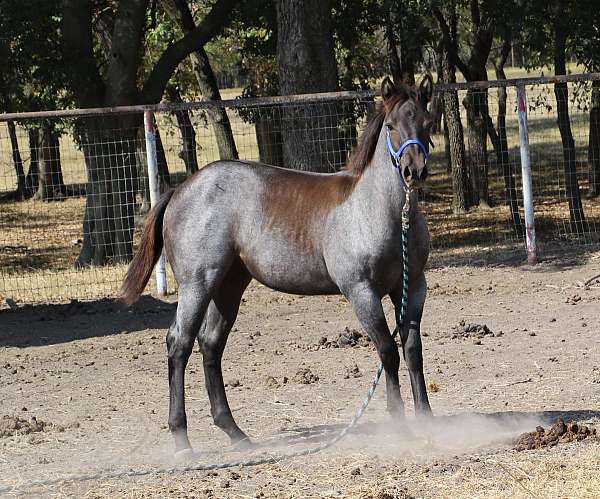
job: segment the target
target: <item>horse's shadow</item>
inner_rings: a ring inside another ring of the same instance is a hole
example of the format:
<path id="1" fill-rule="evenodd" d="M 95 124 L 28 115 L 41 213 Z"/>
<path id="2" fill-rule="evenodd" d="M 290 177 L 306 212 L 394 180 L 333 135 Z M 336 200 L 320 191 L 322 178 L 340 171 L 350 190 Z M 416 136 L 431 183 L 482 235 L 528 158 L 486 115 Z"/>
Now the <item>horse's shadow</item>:
<path id="1" fill-rule="evenodd" d="M 527 412 L 523 411 L 509 411 L 489 413 L 468 412 L 452 415 L 438 416 L 428 419 L 407 419 L 406 424 L 401 424 L 390 420 L 376 423 L 372 422 L 359 423 L 348 434 L 361 438 L 378 436 L 409 440 L 417 439 L 417 433 L 435 434 L 452 433 L 468 433 L 475 444 L 477 440 L 477 434 L 488 433 L 481 443 L 483 444 L 501 440 L 509 441 L 520 433 L 535 430 L 536 425 L 550 425 L 561 417 L 565 422 L 574 421 L 586 421 L 592 419 L 600 419 L 600 411 L 588 409 L 580 410 L 556 410 Z M 311 426 L 297 426 L 264 438 L 253 444 L 253 448 L 273 450 L 303 445 L 317 445 L 322 444 L 336 437 L 347 426 L 344 424 L 324 424 Z"/>

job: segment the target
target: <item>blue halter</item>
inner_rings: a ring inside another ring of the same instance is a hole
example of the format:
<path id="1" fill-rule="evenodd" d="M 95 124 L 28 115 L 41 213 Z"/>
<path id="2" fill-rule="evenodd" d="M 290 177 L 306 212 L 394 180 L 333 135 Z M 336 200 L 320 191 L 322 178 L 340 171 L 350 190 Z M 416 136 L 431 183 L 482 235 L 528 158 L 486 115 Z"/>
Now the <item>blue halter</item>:
<path id="1" fill-rule="evenodd" d="M 412 145 L 416 145 L 420 148 L 424 155 L 426 162 L 429 157 L 429 153 L 427 147 L 418 139 L 408 139 L 401 144 L 398 150 L 395 150 L 391 141 L 390 131 L 388 128 L 387 133 L 387 146 L 390 153 L 394 160 L 394 166 L 398 167 L 400 158 L 408 147 Z M 433 144 L 430 138 L 429 142 L 433 148 Z"/>

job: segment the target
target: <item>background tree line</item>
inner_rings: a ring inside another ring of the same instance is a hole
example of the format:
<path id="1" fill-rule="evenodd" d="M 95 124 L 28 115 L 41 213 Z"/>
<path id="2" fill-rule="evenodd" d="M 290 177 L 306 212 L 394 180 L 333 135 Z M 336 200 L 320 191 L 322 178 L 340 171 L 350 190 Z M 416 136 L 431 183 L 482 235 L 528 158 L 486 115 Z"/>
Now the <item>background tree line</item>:
<path id="1" fill-rule="evenodd" d="M 275 0 L 1 0 L 0 17 L 0 112 L 10 112 L 128 105 L 201 99 L 220 100 L 223 84 L 230 80 L 243 86 L 241 96 L 250 97 L 371 88 L 384 74 L 391 74 L 395 80 L 414 84 L 416 72 L 435 71 L 439 82 L 452 83 L 460 76 L 467 81 L 487 80 L 490 68 L 498 79 L 506 78 L 505 68 L 508 63 L 565 74 L 569 60 L 592 72 L 600 69 L 600 10 L 594 0 Z M 25 173 L 14 123 L 7 123 L 17 183 L 16 197 L 52 201 L 71 194 L 62 179 L 59 148 L 59 135 L 70 132 L 83 151 L 88 175 L 83 243 L 76 267 L 131 259 L 134 222 L 135 191 L 145 184 L 145 157 L 139 145 L 143 129 L 138 115 L 112 115 L 108 117 L 80 119 L 67 125 L 52 121 L 26 123 L 31 160 Z M 441 100 L 446 156 L 452 182 L 453 208 L 456 213 L 491 204 L 488 183 L 490 153 L 504 176 L 506 196 L 515 231 L 522 231 L 514 176 L 510 165 L 505 127 L 507 102 L 506 89 L 498 89 L 498 114 L 491 116 L 487 90 L 469 90 L 460 102 L 458 92 L 443 92 Z M 290 106 L 270 113 L 240 112 L 243 119 L 254 124 L 262 161 L 312 171 L 332 171 L 342 166 L 357 137 L 357 114 L 352 106 L 330 103 L 312 107 Z M 578 183 L 567 84 L 556 84 L 554 88 L 564 161 L 564 177 L 573 231 L 582 232 L 587 229 Z M 594 82 L 589 107 L 590 196 L 600 195 L 600 82 Z M 228 116 L 222 108 L 212 108 L 207 112 L 222 159 L 239 157 Z M 195 135 L 188 112 L 175 113 L 183 145 L 181 155 L 189 174 L 198 169 Z M 158 150 L 163 183 L 169 183 L 168 167 L 159 134 Z M 461 106 L 466 110 L 466 131 L 460 119 Z"/>

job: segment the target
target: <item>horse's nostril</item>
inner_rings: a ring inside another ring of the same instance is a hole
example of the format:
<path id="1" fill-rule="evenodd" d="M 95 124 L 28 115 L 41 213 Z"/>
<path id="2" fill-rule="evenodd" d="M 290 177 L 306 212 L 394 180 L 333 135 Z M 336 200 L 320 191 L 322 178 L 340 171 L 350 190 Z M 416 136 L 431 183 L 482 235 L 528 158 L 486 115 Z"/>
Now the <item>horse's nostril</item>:
<path id="1" fill-rule="evenodd" d="M 409 167 L 407 166 L 406 166 L 403 171 L 404 177 L 407 180 L 409 180 L 411 176 L 411 171 Z"/>

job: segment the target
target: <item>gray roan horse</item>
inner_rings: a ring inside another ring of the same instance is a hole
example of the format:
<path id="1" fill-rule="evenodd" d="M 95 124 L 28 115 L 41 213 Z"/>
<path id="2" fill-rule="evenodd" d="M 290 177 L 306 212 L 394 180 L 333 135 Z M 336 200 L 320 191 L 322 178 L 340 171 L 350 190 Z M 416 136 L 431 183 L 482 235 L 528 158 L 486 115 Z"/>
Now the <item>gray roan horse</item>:
<path id="1" fill-rule="evenodd" d="M 218 161 L 203 168 L 175 190 L 165 193 L 147 217 L 140 246 L 124 279 L 122 300 L 129 305 L 137 300 L 148 281 L 163 246 L 179 287 L 176 316 L 166 336 L 170 397 L 169 426 L 175 440 L 176 454 L 190 453 L 184 397 L 184 371 L 197 337 L 202 354 L 205 379 L 214 423 L 228 434 L 234 444 L 249 439 L 234 421 L 225 392 L 220 362 L 228 336 L 236 319 L 241 298 L 252 278 L 275 290 L 304 295 L 343 294 L 351 304 L 362 326 L 374 343 L 385 370 L 388 412 L 399 419 L 405 416 L 399 385 L 399 351 L 387 325 L 381 299 L 388 294 L 396 309 L 396 322 L 402 299 L 402 276 L 401 213 L 408 186 L 415 187 L 426 177 L 427 145 L 433 120 L 426 108 L 432 96 L 432 77 L 426 76 L 417 88 L 394 84 L 388 77 L 382 84 L 383 105 L 368 125 L 345 170 L 330 174 L 305 173 L 247 161 Z M 429 236 L 425 219 L 417 207 L 416 191 L 412 190 L 409 234 L 409 287 L 407 313 L 404 323 L 398 325 L 417 413 L 431 414 L 422 367 L 420 324 L 426 293 L 424 269 L 428 256 Z"/>

